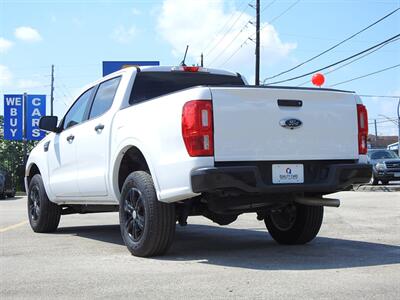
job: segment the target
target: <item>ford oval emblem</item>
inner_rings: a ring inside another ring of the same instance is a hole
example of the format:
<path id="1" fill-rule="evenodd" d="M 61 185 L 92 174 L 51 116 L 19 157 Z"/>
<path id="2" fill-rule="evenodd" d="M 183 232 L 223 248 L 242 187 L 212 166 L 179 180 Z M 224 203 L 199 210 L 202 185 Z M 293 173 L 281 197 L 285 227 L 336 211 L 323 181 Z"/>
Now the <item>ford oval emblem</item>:
<path id="1" fill-rule="evenodd" d="M 302 121 L 298 120 L 300 119 L 291 118 L 288 118 L 280 120 L 280 125 L 285 128 L 293 130 L 294 129 L 298 128 L 302 126 Z"/>

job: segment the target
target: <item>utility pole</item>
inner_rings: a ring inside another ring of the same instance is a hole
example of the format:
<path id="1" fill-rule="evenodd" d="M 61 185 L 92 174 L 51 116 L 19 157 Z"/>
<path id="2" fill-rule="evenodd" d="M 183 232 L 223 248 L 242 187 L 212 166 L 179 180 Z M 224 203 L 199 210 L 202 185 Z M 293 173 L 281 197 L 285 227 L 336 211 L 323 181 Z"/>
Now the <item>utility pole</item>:
<path id="1" fill-rule="evenodd" d="M 53 111 L 54 95 L 54 65 L 52 65 L 51 68 L 51 89 L 50 98 L 51 112 L 51 116 L 53 116 Z"/>
<path id="2" fill-rule="evenodd" d="M 260 79 L 260 0 L 256 0 L 256 37 L 255 62 L 255 85 L 258 86 L 260 82 L 259 77 Z"/>
<path id="3" fill-rule="evenodd" d="M 375 134 L 375 145 L 376 143 L 375 148 L 377 145 L 378 136 L 377 133 L 377 122 L 375 118 L 374 120 Z"/>
<path id="4" fill-rule="evenodd" d="M 204 66 L 203 61 L 203 53 L 201 53 L 201 67 L 203 67 Z"/>
<path id="5" fill-rule="evenodd" d="M 397 111 L 398 117 L 398 154 L 400 157 L 400 98 L 399 98 Z"/>

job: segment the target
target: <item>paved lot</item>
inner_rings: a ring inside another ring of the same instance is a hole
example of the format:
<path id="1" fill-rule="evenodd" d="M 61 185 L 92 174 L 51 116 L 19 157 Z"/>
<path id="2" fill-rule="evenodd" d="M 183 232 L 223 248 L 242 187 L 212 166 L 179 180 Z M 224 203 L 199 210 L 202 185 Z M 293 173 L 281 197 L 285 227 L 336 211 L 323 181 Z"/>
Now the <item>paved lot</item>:
<path id="1" fill-rule="evenodd" d="M 94 298 L 159 298 L 187 299 L 192 298 L 256 298 L 265 299 L 275 297 L 291 299 L 295 298 L 314 299 L 329 298 L 342 299 L 371 298 L 400 299 L 400 192 L 345 192 L 334 195 L 342 199 L 342 208 L 326 208 L 325 220 L 318 238 L 310 245 L 289 247 L 277 245 L 267 233 L 262 222 L 258 222 L 253 214 L 242 215 L 237 222 L 225 227 L 220 227 L 200 217 L 191 218 L 187 227 L 178 227 L 174 245 L 167 256 L 153 259 L 142 259 L 131 256 L 123 245 L 119 232 L 117 213 L 63 216 L 58 233 L 52 234 L 34 234 L 26 223 L 25 197 L 0 201 L 0 298 Z"/>
<path id="2" fill-rule="evenodd" d="M 356 191 L 362 192 L 360 191 L 369 192 L 400 192 L 400 182 L 398 181 L 393 181 L 386 185 L 380 185 L 382 184 L 376 185 L 372 185 L 368 184 L 360 186 L 355 186 L 354 189 Z"/>

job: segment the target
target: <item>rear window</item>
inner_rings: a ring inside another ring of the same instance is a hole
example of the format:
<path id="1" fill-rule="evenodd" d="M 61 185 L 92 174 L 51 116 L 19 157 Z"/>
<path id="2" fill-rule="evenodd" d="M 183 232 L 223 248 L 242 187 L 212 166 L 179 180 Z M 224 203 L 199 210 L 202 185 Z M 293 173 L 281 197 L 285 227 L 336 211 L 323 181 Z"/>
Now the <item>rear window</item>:
<path id="1" fill-rule="evenodd" d="M 239 76 L 219 75 L 218 74 L 181 72 L 139 72 L 136 77 L 131 94 L 129 103 L 132 104 L 138 103 L 153 98 L 181 90 L 200 85 L 211 86 L 244 86 L 245 84 Z"/>

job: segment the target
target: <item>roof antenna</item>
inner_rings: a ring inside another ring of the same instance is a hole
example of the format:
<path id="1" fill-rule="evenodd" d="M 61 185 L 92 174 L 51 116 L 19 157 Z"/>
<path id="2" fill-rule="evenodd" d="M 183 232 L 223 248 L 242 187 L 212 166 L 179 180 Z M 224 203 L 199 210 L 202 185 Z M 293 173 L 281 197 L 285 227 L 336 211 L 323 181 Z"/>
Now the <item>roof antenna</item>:
<path id="1" fill-rule="evenodd" d="M 186 49 L 185 54 L 183 59 L 181 63 L 180 62 L 180 66 L 186 66 L 185 61 L 187 53 L 189 46 L 188 44 L 186 47 Z"/>

